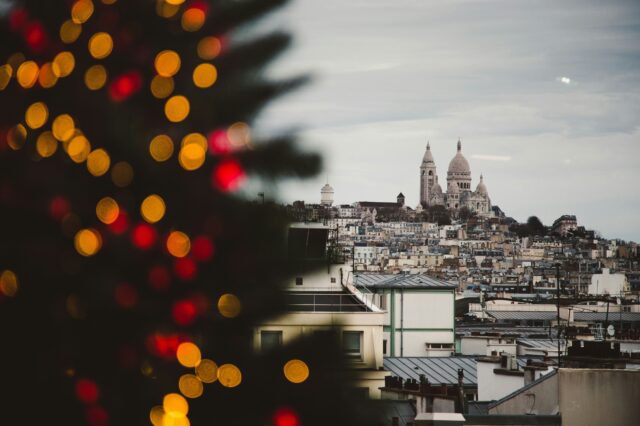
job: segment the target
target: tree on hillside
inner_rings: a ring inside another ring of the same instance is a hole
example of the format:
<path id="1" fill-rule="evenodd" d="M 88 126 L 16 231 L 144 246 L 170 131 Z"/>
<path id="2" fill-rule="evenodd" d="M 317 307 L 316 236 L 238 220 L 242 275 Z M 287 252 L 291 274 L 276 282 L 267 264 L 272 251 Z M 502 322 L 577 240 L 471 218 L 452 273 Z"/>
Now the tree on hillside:
<path id="1" fill-rule="evenodd" d="M 250 127 L 258 113 L 274 98 L 302 84 L 304 77 L 275 82 L 263 78 L 261 69 L 289 45 L 290 35 L 279 32 L 239 40 L 238 31 L 285 2 L 281 0 L 100 0 L 53 1 L 27 0 L 13 2 L 0 21 L 0 319 L 3 326 L 3 349 L 0 353 L 0 376 L 6 388 L 2 398 L 4 424 L 127 425 L 167 425 L 210 424 L 237 425 L 357 424 L 365 418 L 356 418 L 342 397 L 341 359 L 332 340 L 320 335 L 264 356 L 253 351 L 253 325 L 283 312 L 284 299 L 278 290 L 293 270 L 285 254 L 286 217 L 280 208 L 246 201 L 236 195 L 248 175 L 272 180 L 284 176 L 309 176 L 319 172 L 319 156 L 298 152 L 292 135 L 258 135 Z M 283 372 L 286 361 L 300 360 L 287 376 Z"/>

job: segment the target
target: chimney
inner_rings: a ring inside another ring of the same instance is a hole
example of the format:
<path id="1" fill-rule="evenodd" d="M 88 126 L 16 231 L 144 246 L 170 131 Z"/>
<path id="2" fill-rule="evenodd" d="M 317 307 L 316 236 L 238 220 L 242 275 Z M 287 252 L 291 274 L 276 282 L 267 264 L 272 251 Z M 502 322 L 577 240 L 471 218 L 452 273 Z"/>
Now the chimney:
<path id="1" fill-rule="evenodd" d="M 464 373 L 463 369 L 459 368 L 458 371 L 458 395 L 460 407 L 460 410 L 462 414 L 466 413 L 466 399 L 465 399 L 463 383 L 464 377 Z"/>

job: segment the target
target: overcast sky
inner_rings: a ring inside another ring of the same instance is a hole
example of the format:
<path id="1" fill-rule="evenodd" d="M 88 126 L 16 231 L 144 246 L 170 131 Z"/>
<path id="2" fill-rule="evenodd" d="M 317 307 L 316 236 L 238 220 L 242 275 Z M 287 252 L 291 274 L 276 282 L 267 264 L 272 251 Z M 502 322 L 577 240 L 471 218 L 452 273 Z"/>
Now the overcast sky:
<path id="1" fill-rule="evenodd" d="M 546 225 L 565 212 L 577 215 L 579 223 L 602 232 L 605 237 L 640 240 L 640 3 L 636 0 L 539 1 L 535 0 L 295 0 L 267 22 L 289 30 L 297 37 L 293 47 L 271 69 L 273 75 L 284 76 L 308 71 L 315 80 L 305 88 L 272 104 L 261 117 L 259 129 L 300 127 L 303 147 L 324 153 L 326 171 L 315 180 L 290 182 L 280 186 L 280 199 L 319 202 L 319 191 L 327 175 L 339 204 L 361 200 L 392 201 L 401 190 L 412 207 L 419 203 L 419 168 L 427 140 L 431 142 L 441 184 L 445 189 L 447 165 L 455 153 L 458 136 L 462 139 L 464 156 L 470 161 L 474 189 L 482 172 L 493 203 L 520 221 L 537 214 Z"/>

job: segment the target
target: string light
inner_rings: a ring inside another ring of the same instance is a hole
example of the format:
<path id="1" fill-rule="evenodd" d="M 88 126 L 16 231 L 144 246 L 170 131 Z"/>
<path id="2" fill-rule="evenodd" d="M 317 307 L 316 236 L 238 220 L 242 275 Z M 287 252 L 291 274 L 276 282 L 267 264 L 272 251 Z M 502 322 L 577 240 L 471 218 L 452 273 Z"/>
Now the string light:
<path id="1" fill-rule="evenodd" d="M 164 50 L 157 54 L 154 61 L 154 65 L 157 73 L 163 77 L 171 77 L 176 74 L 179 70 L 181 65 L 181 60 L 179 55 L 175 51 L 169 50 Z"/>
<path id="2" fill-rule="evenodd" d="M 10 64 L 5 64 L 0 66 L 0 90 L 4 90 L 6 88 L 10 81 L 13 74 L 13 69 Z"/>
<path id="3" fill-rule="evenodd" d="M 67 147 L 67 153 L 73 162 L 80 163 L 85 161 L 88 157 L 91 150 L 91 146 L 87 138 L 83 135 L 79 135 L 72 138 L 69 143 Z"/>
<path id="4" fill-rule="evenodd" d="M 19 285 L 17 276 L 13 271 L 9 270 L 4 270 L 0 275 L 0 292 L 8 297 L 14 297 L 18 290 Z"/>
<path id="5" fill-rule="evenodd" d="M 111 179 L 115 186 L 122 188 L 128 186 L 132 182 L 134 175 L 133 169 L 129 163 L 123 161 L 115 164 L 112 169 L 111 174 Z"/>
<path id="6" fill-rule="evenodd" d="M 27 130 L 24 125 L 18 124 L 10 129 L 7 133 L 7 142 L 10 148 L 14 150 L 18 150 L 23 147 L 27 137 Z"/>
<path id="7" fill-rule="evenodd" d="M 92 65 L 85 73 L 84 80 L 86 85 L 89 90 L 98 90 L 102 88 L 105 84 L 107 80 L 107 73 L 105 68 L 101 65 Z"/>
<path id="8" fill-rule="evenodd" d="M 94 11 L 94 7 L 93 3 L 89 0 L 79 0 L 74 3 L 72 7 L 71 12 L 72 21 L 77 24 L 81 24 L 86 22 L 92 15 Z"/>
<path id="9" fill-rule="evenodd" d="M 98 231 L 94 229 L 84 229 L 76 233 L 74 240 L 76 251 L 83 256 L 87 257 L 95 255 L 100 249 L 102 245 L 102 239 Z"/>
<path id="10" fill-rule="evenodd" d="M 204 383 L 214 383 L 217 379 L 217 372 L 218 368 L 217 364 L 213 361 L 209 359 L 202 359 L 195 369 L 197 377 Z"/>
<path id="11" fill-rule="evenodd" d="M 97 149 L 90 152 L 87 158 L 87 168 L 91 175 L 98 177 L 104 175 L 109 170 L 110 164 L 110 158 L 107 152 L 103 149 Z"/>
<path id="12" fill-rule="evenodd" d="M 174 83 L 173 78 L 169 77 L 164 77 L 157 74 L 152 80 L 150 85 L 150 89 L 153 96 L 159 99 L 163 99 L 171 95 L 174 89 Z"/>
<path id="13" fill-rule="evenodd" d="M 53 63 L 55 66 L 53 70 L 57 77 L 65 77 L 71 74 L 75 67 L 75 58 L 71 52 L 67 51 L 64 51 L 57 54 L 54 58 Z"/>
<path id="14" fill-rule="evenodd" d="M 192 399 L 197 398 L 201 396 L 203 392 L 203 385 L 199 378 L 192 374 L 185 374 L 180 377 L 178 384 L 179 389 L 182 394 L 187 397 Z"/>
<path id="15" fill-rule="evenodd" d="M 206 156 L 205 151 L 201 145 L 196 143 L 194 143 L 183 146 L 180 150 L 178 158 L 179 159 L 179 163 L 184 170 L 191 171 L 196 170 L 201 167 L 204 163 Z"/>
<path id="16" fill-rule="evenodd" d="M 298 384 L 303 382 L 307 380 L 309 376 L 309 368 L 305 362 L 301 360 L 297 359 L 293 359 L 284 364 L 283 371 L 285 376 L 287 380 L 293 383 Z"/>
<path id="17" fill-rule="evenodd" d="M 58 76 L 60 73 L 58 65 L 54 63 L 46 62 L 40 69 L 38 79 L 39 84 L 44 88 L 51 88 L 56 84 L 58 80 Z"/>
<path id="18" fill-rule="evenodd" d="M 76 41 L 80 35 L 83 27 L 79 24 L 72 21 L 74 20 L 67 20 L 61 25 L 59 33 L 62 42 L 68 44 L 72 43 Z"/>
<path id="19" fill-rule="evenodd" d="M 166 242 L 166 246 L 169 253 L 175 257 L 180 258 L 187 256 L 190 250 L 190 240 L 188 236 L 184 233 L 179 231 L 174 231 L 169 234 Z"/>
<path id="20" fill-rule="evenodd" d="M 202 9 L 194 7 L 192 7 L 185 10 L 182 16 L 181 21 L 181 25 L 183 29 L 188 32 L 194 32 L 199 30 L 203 25 L 205 21 L 206 15 Z"/>
<path id="21" fill-rule="evenodd" d="M 199 65 L 194 69 L 192 78 L 195 85 L 199 88 L 207 88 L 213 85 L 217 79 L 217 72 L 216 68 L 212 65 L 208 63 L 204 63 Z"/>
<path id="22" fill-rule="evenodd" d="M 240 300 L 235 295 L 231 294 L 223 294 L 219 299 L 217 305 L 218 310 L 223 317 L 229 318 L 233 318 L 237 317 L 240 313 L 242 308 Z"/>
<path id="23" fill-rule="evenodd" d="M 188 412 L 189 408 L 188 403 L 185 398 L 180 395 L 176 393 L 171 393 L 164 396 L 163 401 L 163 408 L 166 414 L 174 418 L 181 418 L 186 416 Z"/>
<path id="24" fill-rule="evenodd" d="M 33 129 L 37 129 L 43 126 L 46 122 L 49 114 L 47 106 L 42 102 L 37 102 L 30 105 L 27 109 L 25 115 L 25 121 L 27 125 Z"/>
<path id="25" fill-rule="evenodd" d="M 27 89 L 32 87 L 36 82 L 38 78 L 39 68 L 37 64 L 33 61 L 25 61 L 19 65 L 16 75 L 16 78 L 18 82 L 22 87 Z"/>
<path id="26" fill-rule="evenodd" d="M 39 135 L 36 141 L 36 151 L 41 157 L 46 158 L 54 155 L 58 148 L 58 144 L 53 135 L 50 131 L 46 131 Z"/>
<path id="27" fill-rule="evenodd" d="M 109 197 L 104 197 L 97 203 L 96 208 L 96 216 L 101 222 L 109 225 L 116 221 L 120 213 L 120 209 L 118 203 L 113 198 Z"/>
<path id="28" fill-rule="evenodd" d="M 242 378 L 242 374 L 238 367 L 232 364 L 223 364 L 218 368 L 217 373 L 218 379 L 221 384 L 226 387 L 232 388 L 236 387 L 241 384 Z"/>
<path id="29" fill-rule="evenodd" d="M 143 219 L 149 223 L 155 223 L 161 220 L 165 213 L 166 208 L 164 200 L 160 196 L 153 194 L 144 199 L 141 204 L 140 211 Z"/>
<path id="30" fill-rule="evenodd" d="M 188 115 L 190 111 L 190 104 L 187 98 L 180 95 L 176 95 L 168 99 L 165 104 L 165 114 L 168 120 L 172 122 L 179 122 L 184 120 Z"/>
<path id="31" fill-rule="evenodd" d="M 94 58 L 99 59 L 103 59 L 110 55 L 113 48 L 113 41 L 111 37 L 108 33 L 104 32 L 98 32 L 91 37 L 88 43 L 89 52 Z"/>
<path id="32" fill-rule="evenodd" d="M 70 115 L 66 114 L 62 114 L 55 118 L 52 124 L 52 129 L 53 135 L 57 140 L 62 141 L 66 141 L 70 139 L 73 135 L 75 130 L 75 124 L 73 119 Z"/>
<path id="33" fill-rule="evenodd" d="M 169 136 L 163 134 L 154 137 L 150 143 L 149 148 L 150 154 L 154 160 L 159 162 L 163 162 L 169 159 L 172 155 L 174 150 L 174 146 L 173 142 Z"/>
<path id="34" fill-rule="evenodd" d="M 197 52 L 199 57 L 204 60 L 212 60 L 220 54 L 221 50 L 221 43 L 219 39 L 213 36 L 209 36 L 201 39 L 197 46 Z"/>

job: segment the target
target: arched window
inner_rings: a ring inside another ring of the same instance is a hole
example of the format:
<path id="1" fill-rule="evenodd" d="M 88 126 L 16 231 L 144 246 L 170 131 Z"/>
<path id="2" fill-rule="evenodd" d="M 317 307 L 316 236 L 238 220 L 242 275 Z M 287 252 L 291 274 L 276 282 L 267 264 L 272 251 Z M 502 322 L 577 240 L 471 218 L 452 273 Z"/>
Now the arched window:
<path id="1" fill-rule="evenodd" d="M 429 170 L 428 175 L 431 176 L 433 175 L 433 171 L 431 170 Z"/>

